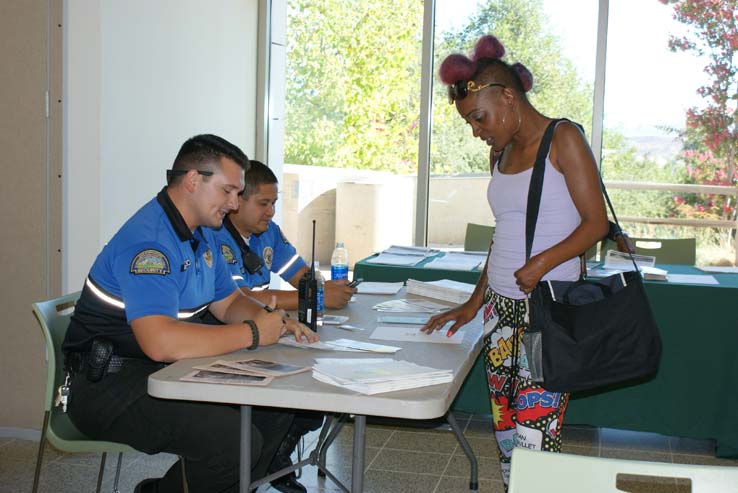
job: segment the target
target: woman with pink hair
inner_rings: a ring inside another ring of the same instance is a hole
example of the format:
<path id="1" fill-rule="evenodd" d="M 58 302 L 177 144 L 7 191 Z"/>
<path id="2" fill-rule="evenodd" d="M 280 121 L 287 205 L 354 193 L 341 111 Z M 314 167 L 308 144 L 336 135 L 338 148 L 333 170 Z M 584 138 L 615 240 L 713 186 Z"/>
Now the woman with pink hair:
<path id="1" fill-rule="evenodd" d="M 430 332 L 441 329 L 446 322 L 453 321 L 449 336 L 472 319 L 482 306 L 487 335 L 484 341 L 484 356 L 495 431 L 504 483 L 508 483 L 512 449 L 518 446 L 557 453 L 561 448 L 561 429 L 569 394 L 549 391 L 532 381 L 522 341 L 528 318 L 527 297 L 541 279 L 575 281 L 580 275 L 580 255 L 608 233 L 608 223 L 594 156 L 579 126 L 567 120 L 554 120 L 537 112 L 525 95 L 533 86 L 532 74 L 520 63 L 510 64 L 502 60 L 506 49 L 494 36 L 488 35 L 479 39 L 471 57 L 453 53 L 443 61 L 439 73 L 442 82 L 447 85 L 450 101 L 470 127 L 473 135 L 485 141 L 490 148 L 490 180 L 486 195 L 496 221 L 496 229 L 485 268 L 471 297 L 464 304 L 430 319 L 423 330 Z M 539 213 L 530 258 L 526 260 L 526 218 L 528 187 L 539 146 L 549 124 L 554 125 L 552 142 L 546 158 Z"/>

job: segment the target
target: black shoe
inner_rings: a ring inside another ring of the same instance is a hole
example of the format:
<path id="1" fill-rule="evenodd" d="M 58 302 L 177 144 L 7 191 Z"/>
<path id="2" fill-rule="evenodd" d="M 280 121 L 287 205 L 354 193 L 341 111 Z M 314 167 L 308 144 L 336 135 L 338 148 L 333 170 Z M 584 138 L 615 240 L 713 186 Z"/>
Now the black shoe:
<path id="1" fill-rule="evenodd" d="M 143 480 L 137 484 L 134 490 L 134 493 L 158 493 L 158 485 L 161 478 L 149 478 Z"/>
<path id="2" fill-rule="evenodd" d="M 279 491 L 283 493 L 307 493 L 307 489 L 300 483 L 298 482 L 296 477 L 294 473 L 289 474 L 276 479 L 271 482 L 271 486 Z"/>

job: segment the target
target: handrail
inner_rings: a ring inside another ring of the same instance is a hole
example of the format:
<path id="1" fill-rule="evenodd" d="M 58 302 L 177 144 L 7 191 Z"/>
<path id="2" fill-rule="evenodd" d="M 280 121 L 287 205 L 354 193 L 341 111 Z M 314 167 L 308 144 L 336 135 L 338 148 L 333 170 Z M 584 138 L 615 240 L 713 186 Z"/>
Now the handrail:
<path id="1" fill-rule="evenodd" d="M 667 191 L 689 193 L 707 194 L 731 196 L 738 196 L 738 187 L 730 186 L 683 184 L 664 183 L 656 182 L 626 181 L 612 180 L 614 181 L 605 181 L 606 188 L 611 189 Z M 735 220 L 698 219 L 690 218 L 655 218 L 632 216 L 625 216 L 619 217 L 621 222 L 686 226 L 697 227 L 706 227 L 736 229 L 735 252 L 736 250 L 735 264 L 738 265 L 738 214 Z"/>

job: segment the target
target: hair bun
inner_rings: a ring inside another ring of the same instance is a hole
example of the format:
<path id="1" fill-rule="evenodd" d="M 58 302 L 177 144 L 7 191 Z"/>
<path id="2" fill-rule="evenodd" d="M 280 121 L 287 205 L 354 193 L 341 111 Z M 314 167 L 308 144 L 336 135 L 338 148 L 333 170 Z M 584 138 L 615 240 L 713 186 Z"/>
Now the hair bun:
<path id="1" fill-rule="evenodd" d="M 483 58 L 501 59 L 505 53 L 505 49 L 501 42 L 493 35 L 485 35 L 478 40 L 475 46 L 472 58 L 475 62 Z"/>
<path id="2" fill-rule="evenodd" d="M 464 55 L 460 54 L 451 54 L 443 61 L 439 69 L 439 76 L 442 82 L 447 85 L 450 85 L 462 80 L 469 80 L 474 74 L 475 70 L 475 66 L 474 62 Z"/>
<path id="3" fill-rule="evenodd" d="M 533 85 L 533 77 L 531 72 L 520 62 L 515 62 L 511 67 L 518 75 L 522 84 L 522 87 L 525 93 L 526 92 L 530 91 Z"/>

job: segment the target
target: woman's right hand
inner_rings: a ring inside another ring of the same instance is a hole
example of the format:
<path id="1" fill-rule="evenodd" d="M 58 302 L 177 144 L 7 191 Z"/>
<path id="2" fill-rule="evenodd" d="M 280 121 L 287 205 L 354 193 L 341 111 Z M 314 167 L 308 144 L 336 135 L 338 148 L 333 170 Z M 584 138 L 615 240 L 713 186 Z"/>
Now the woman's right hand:
<path id="1" fill-rule="evenodd" d="M 446 334 L 447 338 L 453 336 L 459 328 L 471 321 L 475 317 L 479 307 L 475 307 L 471 300 L 463 304 L 443 313 L 433 316 L 429 320 L 420 330 L 429 334 L 436 330 L 441 330 L 447 322 L 454 321 L 454 323 L 449 329 Z"/>

